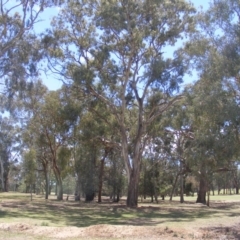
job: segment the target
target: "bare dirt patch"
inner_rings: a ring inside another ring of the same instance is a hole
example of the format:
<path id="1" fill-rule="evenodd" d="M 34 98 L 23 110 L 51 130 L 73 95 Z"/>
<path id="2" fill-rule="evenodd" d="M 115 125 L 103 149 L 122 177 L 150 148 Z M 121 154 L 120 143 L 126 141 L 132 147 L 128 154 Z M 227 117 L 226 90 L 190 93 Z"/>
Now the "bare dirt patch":
<path id="1" fill-rule="evenodd" d="M 90 239 L 147 239 L 151 240 L 156 239 L 217 239 L 221 240 L 226 239 L 226 240 L 233 239 L 240 239 L 240 223 L 233 226 L 223 226 L 203 228 L 199 227 L 191 227 L 179 229 L 174 227 L 170 228 L 143 226 L 127 226 L 101 225 L 96 225 L 88 227 L 81 228 L 75 227 L 56 227 L 34 226 L 28 224 L 20 223 L 0 223 L 0 229 L 5 231 L 17 233 L 24 233 L 28 236 L 39 236 L 46 237 L 54 239 L 72 239 L 70 238 Z M 17 239 L 20 240 L 19 235 Z M 23 236 L 22 239 L 26 239 Z"/>

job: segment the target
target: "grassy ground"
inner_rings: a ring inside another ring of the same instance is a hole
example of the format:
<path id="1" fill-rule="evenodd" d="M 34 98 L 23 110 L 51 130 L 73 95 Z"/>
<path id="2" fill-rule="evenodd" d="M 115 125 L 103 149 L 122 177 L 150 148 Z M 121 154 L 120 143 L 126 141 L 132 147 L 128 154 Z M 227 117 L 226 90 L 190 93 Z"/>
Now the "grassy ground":
<path id="1" fill-rule="evenodd" d="M 90 203 L 80 202 L 74 202 L 72 198 L 68 201 L 55 201 L 56 196 L 51 196 L 49 200 L 45 200 L 43 196 L 36 196 L 35 194 L 32 202 L 28 194 L 14 193 L 0 193 L 0 223 L 12 224 L 13 223 L 22 223 L 40 227 L 73 227 L 84 228 L 104 224 L 113 226 L 138 227 L 159 227 L 166 230 L 174 228 L 179 229 L 186 229 L 190 226 L 195 227 L 199 226 L 206 227 L 212 227 L 213 222 L 216 226 L 227 225 L 233 225 L 240 222 L 239 216 L 240 210 L 240 195 L 218 195 L 210 197 L 210 207 L 202 206 L 195 203 L 197 197 L 185 197 L 185 204 L 179 204 L 179 198 L 174 198 L 172 202 L 167 200 L 158 202 L 159 204 L 150 203 L 149 199 L 139 203 L 139 207 L 134 209 L 127 208 L 124 200 L 118 204 L 110 202 L 106 200 L 100 204 L 94 202 Z M 38 236 L 24 235 L 24 231 L 17 235 L 13 232 L 1 231 L 0 239 L 49 239 L 46 237 Z M 6 238 L 1 238 L 3 236 Z"/>

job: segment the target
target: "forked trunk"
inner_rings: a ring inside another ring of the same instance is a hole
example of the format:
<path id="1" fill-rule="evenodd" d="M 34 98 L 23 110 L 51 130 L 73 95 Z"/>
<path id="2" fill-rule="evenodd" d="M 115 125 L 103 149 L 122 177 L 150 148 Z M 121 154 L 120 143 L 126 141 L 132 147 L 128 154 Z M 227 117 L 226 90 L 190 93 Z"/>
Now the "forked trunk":
<path id="1" fill-rule="evenodd" d="M 133 148 L 131 153 L 133 153 L 133 156 L 130 160 L 129 157 L 130 153 L 129 152 L 128 139 L 126 133 L 125 128 L 122 128 L 122 153 L 127 173 L 128 179 L 128 189 L 127 200 L 126 205 L 131 208 L 139 206 L 138 205 L 138 197 L 140 168 L 142 155 L 145 144 L 145 141 L 143 144 L 141 137 L 142 137 L 144 132 L 143 122 L 142 115 L 143 117 L 142 110 L 142 101 L 139 97 L 139 117 L 137 134 Z"/>
<path id="2" fill-rule="evenodd" d="M 57 200 L 63 200 L 63 185 L 62 180 L 59 169 L 58 169 L 55 165 L 53 169 L 56 179 L 57 184 L 56 188 L 57 187 L 56 191 L 57 195 Z"/>
<path id="3" fill-rule="evenodd" d="M 172 198 L 176 187 L 177 179 L 178 181 L 179 174 L 177 174 L 175 178 L 173 186 L 170 197 L 170 201 L 172 201 Z"/>
<path id="4" fill-rule="evenodd" d="M 208 203 L 206 201 L 206 194 L 208 189 L 207 186 L 207 182 L 205 177 L 203 176 L 201 176 L 200 181 L 199 190 L 197 200 L 197 201 L 195 202 L 204 204 Z"/>
<path id="5" fill-rule="evenodd" d="M 57 200 L 61 201 L 59 200 L 63 200 L 63 184 L 60 170 L 56 163 L 56 158 L 54 158 L 53 161 L 53 171 L 56 179 L 57 185 L 56 183 L 57 190 L 56 188 Z"/>

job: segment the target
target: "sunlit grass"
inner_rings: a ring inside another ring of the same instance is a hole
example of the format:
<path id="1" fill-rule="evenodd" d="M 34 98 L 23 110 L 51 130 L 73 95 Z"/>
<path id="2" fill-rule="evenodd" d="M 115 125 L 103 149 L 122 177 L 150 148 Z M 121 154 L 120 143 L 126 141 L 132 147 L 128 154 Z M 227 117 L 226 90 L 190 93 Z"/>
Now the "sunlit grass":
<path id="1" fill-rule="evenodd" d="M 17 193 L 9 193 L 0 193 L 0 222 L 23 222 L 38 226 L 68 226 L 85 227 L 100 224 L 145 226 L 162 225 L 166 224 L 169 226 L 195 221 L 225 217 L 236 217 L 236 212 L 240 212 L 240 199 L 240 195 L 220 195 L 210 196 L 211 203 L 210 208 L 201 206 L 194 204 L 196 200 L 196 195 L 193 197 L 185 197 L 186 203 L 181 204 L 178 197 L 174 197 L 171 203 L 167 197 L 165 201 L 159 201 L 159 204 L 151 203 L 149 198 L 139 203 L 139 207 L 134 209 L 127 208 L 124 201 L 119 204 L 114 204 L 110 202 L 105 202 L 101 204 L 94 202 L 88 203 L 71 201 L 56 201 L 56 196 L 50 196 L 50 200 L 45 200 L 43 195 L 33 195 L 33 201 L 31 201 L 29 194 Z M 224 205 L 219 208 L 217 204 L 227 203 L 231 201 L 239 203 L 234 205 Z"/>

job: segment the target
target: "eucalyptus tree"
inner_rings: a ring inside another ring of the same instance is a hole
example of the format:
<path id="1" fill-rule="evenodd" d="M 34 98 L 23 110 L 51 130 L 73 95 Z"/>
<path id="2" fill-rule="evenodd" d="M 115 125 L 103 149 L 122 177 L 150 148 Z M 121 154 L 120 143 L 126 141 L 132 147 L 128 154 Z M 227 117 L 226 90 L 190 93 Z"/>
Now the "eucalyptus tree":
<path id="1" fill-rule="evenodd" d="M 72 129 L 74 122 L 78 116 L 78 112 L 68 104 L 63 94 L 60 90 L 55 92 L 50 92 L 46 94 L 43 102 L 39 106 L 38 112 L 32 117 L 28 124 L 28 128 L 30 133 L 34 136 L 34 146 L 39 154 L 36 155 L 41 159 L 43 166 L 47 170 L 47 164 L 51 163 L 52 169 L 56 178 L 57 183 L 58 187 L 58 194 L 57 199 L 62 200 L 63 195 L 62 180 L 66 175 L 65 171 L 68 165 L 70 158 L 70 146 L 69 142 L 72 135 Z M 45 151 L 40 153 L 43 149 Z M 47 181 L 45 185 L 48 185 Z"/>
<path id="2" fill-rule="evenodd" d="M 78 83 L 83 93 L 91 96 L 102 102 L 115 118 L 118 125 L 118 130 L 121 137 L 121 151 L 128 178 L 128 188 L 127 205 L 131 207 L 137 206 L 140 165 L 148 134 L 148 126 L 165 111 L 181 98 L 176 92 L 184 74 L 184 68 L 181 55 L 176 55 L 172 58 L 166 58 L 164 54 L 167 46 L 174 46 L 176 42 L 193 30 L 193 15 L 195 11 L 192 5 L 184 1 L 151 1 L 147 0 L 95 1 L 76 1 L 72 0 L 65 4 L 61 12 L 52 22 L 52 27 L 42 40 L 43 46 L 49 51 L 50 66 L 62 76 L 63 80 Z M 129 131 L 134 133 L 129 137 Z M 131 126 L 130 121 L 136 123 Z"/>
<path id="3" fill-rule="evenodd" d="M 29 188 L 31 195 L 31 201 L 32 199 L 32 195 L 33 187 L 36 183 L 36 152 L 32 149 L 31 149 L 28 151 L 23 153 L 23 169 L 24 181 L 26 185 L 26 189 Z"/>
<path id="4" fill-rule="evenodd" d="M 126 193 L 126 185 L 127 179 L 126 172 L 124 169 L 124 164 L 121 158 L 121 153 L 119 149 L 115 147 L 112 150 L 109 154 L 107 168 L 107 174 L 104 175 L 106 181 L 110 196 L 113 201 L 113 202 L 117 202 L 121 199 L 119 198 Z"/>
<path id="5" fill-rule="evenodd" d="M 240 170 L 238 168 L 238 164 L 234 164 L 236 165 L 233 167 L 233 173 L 232 171 L 233 175 L 233 183 L 235 188 L 236 194 L 239 194 L 240 182 Z"/>
<path id="6" fill-rule="evenodd" d="M 0 90 L 10 97 L 12 97 L 17 90 L 24 89 L 28 84 L 28 80 L 35 78 L 38 74 L 38 70 L 37 65 L 41 57 L 41 51 L 39 47 L 39 42 L 35 33 L 34 32 L 34 25 L 40 21 L 40 16 L 44 9 L 55 4 L 53 1 L 47 0 L 21 0 L 23 1 L 14 0 L 10 1 L 6 0 L 1 0 L 0 3 L 0 79 Z"/>
<path id="7" fill-rule="evenodd" d="M 12 164 L 17 161 L 17 159 L 21 151 L 20 131 L 19 127 L 14 124 L 14 122 L 12 118 L 8 117 L 2 117 L 4 118 L 0 118 L 0 169 L 0 173 L 1 185 L 2 191 L 8 191 L 9 183 L 9 173 L 11 165 Z"/>
<path id="8" fill-rule="evenodd" d="M 43 173 L 45 180 L 45 198 L 48 199 L 49 187 L 50 161 L 51 157 L 50 152 L 47 147 L 47 146 L 43 144 L 39 138 L 39 134 L 36 134 L 36 130 L 40 127 L 38 121 L 34 122 L 33 119 L 37 118 L 37 116 L 41 115 L 41 109 L 45 101 L 45 97 L 48 95 L 48 90 L 46 86 L 44 86 L 41 80 L 33 82 L 32 86 L 25 91 L 22 92 L 21 96 L 18 95 L 14 98 L 17 99 L 17 105 L 15 109 L 11 109 L 11 113 L 17 120 L 21 119 L 22 137 L 25 149 L 34 149 L 36 157 L 36 162 L 38 173 L 39 174 Z"/>
<path id="9" fill-rule="evenodd" d="M 210 175 L 215 171 L 231 170 L 232 162 L 238 159 L 239 153 L 237 145 L 239 145 L 239 94 L 239 82 L 238 78 L 239 74 L 239 18 L 240 6 L 239 1 L 235 0 L 226 1 L 220 0 L 211 2 L 209 9 L 205 12 L 200 13 L 198 17 L 198 29 L 189 42 L 185 45 L 184 54 L 188 54 L 190 61 L 199 74 L 199 80 L 195 87 L 195 95 L 192 106 L 195 106 L 192 112 L 194 116 L 194 142 L 198 141 L 195 153 L 196 157 L 201 152 L 198 158 L 202 159 L 202 169 L 198 171 L 204 174 L 200 178 L 200 189 L 199 196 L 197 201 L 202 202 L 206 202 L 205 198 L 207 186 L 204 181 L 213 177 L 204 176 L 208 171 Z M 201 187 L 201 185 L 205 185 L 205 187 Z"/>
<path id="10" fill-rule="evenodd" d="M 163 149 L 167 150 L 168 154 L 168 158 L 170 159 L 170 163 L 172 176 L 172 189 L 170 197 L 170 201 L 171 200 L 179 179 L 180 183 L 180 202 L 183 203 L 184 201 L 184 180 L 189 172 L 190 174 L 189 164 L 187 159 L 184 154 L 188 146 L 189 141 L 193 138 L 193 133 L 191 127 L 191 120 L 190 120 L 186 98 L 184 98 L 172 107 L 170 111 L 165 114 L 162 119 L 162 126 L 165 126 L 162 136 L 162 138 L 165 144 Z"/>
<path id="11" fill-rule="evenodd" d="M 85 196 L 85 201 L 91 201 L 95 198 L 95 194 L 98 190 L 98 202 L 101 202 L 102 185 L 104 170 L 105 161 L 109 154 L 112 148 L 111 143 L 107 138 L 106 125 L 104 121 L 99 117 L 92 114 L 92 112 L 86 111 L 81 114 L 80 121 L 77 127 L 77 132 L 75 136 L 77 138 L 75 162 L 75 170 L 78 177 L 79 187 L 81 186 L 81 191 Z M 91 110 L 96 109 L 100 107 L 100 103 L 94 106 L 96 104 L 92 103 Z M 104 116 L 105 109 L 102 108 L 102 116 Z M 80 190 L 79 188 L 77 195 L 81 196 L 80 195 Z M 108 117 L 105 115 L 106 119 Z"/>
<path id="12" fill-rule="evenodd" d="M 234 133 L 234 130 L 230 122 L 231 120 L 229 113 L 229 111 L 235 104 L 234 100 L 230 97 L 226 91 L 222 89 L 221 84 L 212 82 L 210 87 L 205 81 L 211 80 L 211 72 L 207 72 L 202 78 L 192 89 L 190 100 L 188 108 L 190 120 L 190 125 L 192 133 L 192 138 L 189 142 L 184 155 L 188 161 L 191 172 L 195 174 L 199 181 L 199 189 L 197 201 L 204 204 L 208 203 L 206 199 L 206 193 L 209 191 L 214 172 L 229 171 L 231 170 L 232 160 L 238 156 L 239 152 L 236 143 L 236 137 Z"/>
<path id="13" fill-rule="evenodd" d="M 104 103 L 94 100 L 96 101 L 92 101 L 91 107 L 88 109 L 91 113 L 92 117 L 92 121 L 96 121 L 95 128 L 92 128 L 93 136 L 95 138 L 91 139 L 98 145 L 100 149 L 100 153 L 101 157 L 99 165 L 98 194 L 98 202 L 101 202 L 101 197 L 103 184 L 103 180 L 106 175 L 104 171 L 105 165 L 106 160 L 108 160 L 108 164 L 110 164 L 109 169 L 113 175 L 110 181 L 113 188 L 113 198 L 114 202 L 116 194 L 119 201 L 119 196 L 121 189 L 121 178 L 118 172 L 122 172 L 121 164 L 119 162 L 120 143 L 119 145 L 120 138 L 117 129 L 117 124 L 110 111 L 106 109 Z M 117 165 L 119 168 L 117 172 L 117 168 L 116 170 Z"/>

